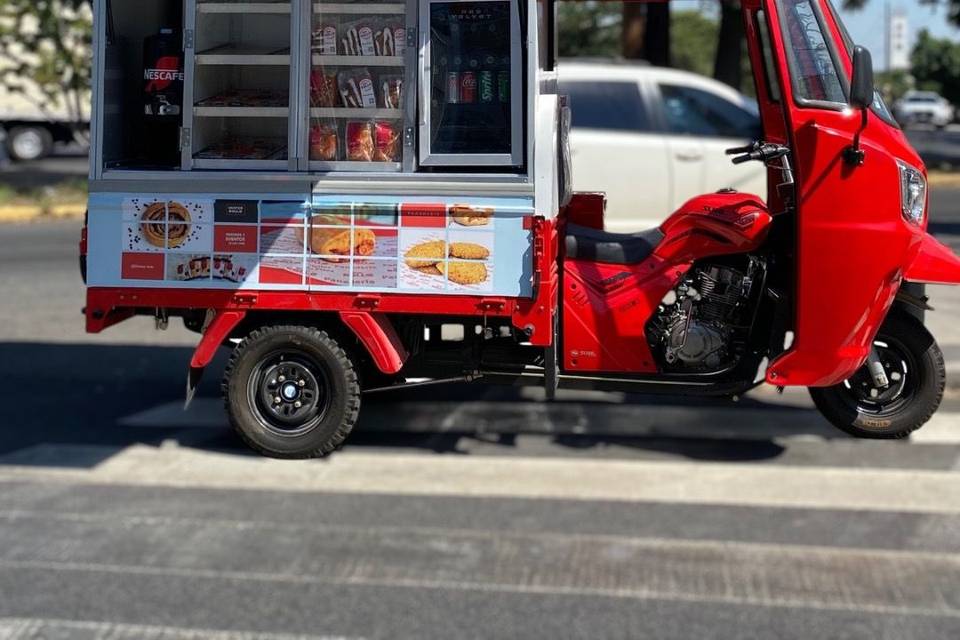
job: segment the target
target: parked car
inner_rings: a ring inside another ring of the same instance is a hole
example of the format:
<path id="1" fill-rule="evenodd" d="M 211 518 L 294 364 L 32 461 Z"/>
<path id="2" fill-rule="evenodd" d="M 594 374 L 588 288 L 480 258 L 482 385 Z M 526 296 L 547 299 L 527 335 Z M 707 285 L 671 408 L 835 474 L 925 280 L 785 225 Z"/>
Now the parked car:
<path id="1" fill-rule="evenodd" d="M 688 72 L 634 63 L 563 61 L 559 64 L 560 92 L 569 96 L 572 114 L 571 146 L 573 159 L 573 186 L 578 191 L 605 191 L 608 197 L 607 228 L 613 231 L 636 231 L 666 217 L 689 199 L 700 194 L 729 187 L 766 198 L 766 169 L 756 163 L 732 165 L 724 150 L 761 137 L 761 127 L 756 101 L 717 81 Z"/>
<path id="2" fill-rule="evenodd" d="M 952 122 L 955 117 L 955 109 L 951 103 L 937 93 L 929 91 L 910 91 L 894 104 L 894 114 L 899 123 L 903 126 L 919 123 L 925 123 L 940 127 L 944 127 Z"/>

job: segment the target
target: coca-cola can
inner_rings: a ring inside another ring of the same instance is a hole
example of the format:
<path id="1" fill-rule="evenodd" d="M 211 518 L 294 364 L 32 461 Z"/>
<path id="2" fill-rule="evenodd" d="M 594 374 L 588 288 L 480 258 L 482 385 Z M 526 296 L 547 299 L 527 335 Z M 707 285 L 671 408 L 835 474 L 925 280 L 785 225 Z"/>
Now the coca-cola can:
<path id="1" fill-rule="evenodd" d="M 461 103 L 470 104 L 476 102 L 477 92 L 477 76 L 475 72 L 471 71 L 465 71 L 460 74 L 460 92 L 459 99 Z"/>
<path id="2" fill-rule="evenodd" d="M 460 102 L 460 84 L 461 80 L 459 72 L 447 72 L 447 78 L 446 101 L 449 104 L 456 104 Z"/>

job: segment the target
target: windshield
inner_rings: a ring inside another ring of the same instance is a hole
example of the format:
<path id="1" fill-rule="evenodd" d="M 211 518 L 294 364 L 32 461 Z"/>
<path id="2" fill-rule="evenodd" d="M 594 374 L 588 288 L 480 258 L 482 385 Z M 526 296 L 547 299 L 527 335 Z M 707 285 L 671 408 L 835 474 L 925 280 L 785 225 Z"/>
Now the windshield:
<path id="1" fill-rule="evenodd" d="M 880 91 L 875 88 L 873 102 L 871 106 L 871 110 L 888 124 L 895 127 L 899 128 L 899 125 L 893 115 Z M 833 0 L 827 0 L 826 3 L 833 19 L 838 26 L 842 37 L 845 49 L 851 60 L 853 56 L 854 42 L 847 29 L 846 25 L 840 17 L 834 5 Z"/>

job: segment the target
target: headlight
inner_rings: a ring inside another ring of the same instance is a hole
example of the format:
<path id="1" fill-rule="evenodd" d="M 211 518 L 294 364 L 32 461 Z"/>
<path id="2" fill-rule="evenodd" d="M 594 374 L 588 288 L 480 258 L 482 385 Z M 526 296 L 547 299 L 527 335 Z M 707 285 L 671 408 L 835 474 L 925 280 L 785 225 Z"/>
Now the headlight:
<path id="1" fill-rule="evenodd" d="M 901 161 L 896 161 L 899 167 L 902 214 L 905 220 L 913 225 L 920 226 L 923 222 L 926 204 L 926 192 L 927 186 L 923 174 L 917 169 Z"/>

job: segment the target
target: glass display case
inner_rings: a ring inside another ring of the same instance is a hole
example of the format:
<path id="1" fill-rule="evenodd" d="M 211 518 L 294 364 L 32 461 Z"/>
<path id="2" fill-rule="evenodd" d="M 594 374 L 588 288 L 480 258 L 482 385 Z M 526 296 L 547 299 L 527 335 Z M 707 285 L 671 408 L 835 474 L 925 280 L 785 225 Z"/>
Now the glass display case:
<path id="1" fill-rule="evenodd" d="M 353 2 L 313 2 L 311 9 L 309 44 L 310 57 L 309 86 L 309 130 L 307 136 L 309 167 L 311 171 L 401 171 L 406 150 L 413 139 L 407 135 L 407 91 L 416 79 L 411 72 L 414 65 L 413 31 L 408 31 L 408 5 L 402 1 L 364 0 Z"/>
<path id="2" fill-rule="evenodd" d="M 291 112 L 294 102 L 291 56 L 293 3 L 289 1 L 193 0 L 194 10 L 188 12 L 185 45 L 188 69 L 193 69 L 192 80 L 185 93 L 185 101 L 192 125 L 183 143 L 185 169 L 235 169 L 288 170 L 296 138 Z"/>
<path id="3" fill-rule="evenodd" d="M 420 165 L 427 166 L 519 166 L 523 163 L 522 132 L 522 54 L 518 3 L 510 0 L 420 0 L 420 37 L 421 41 L 419 125 Z"/>

